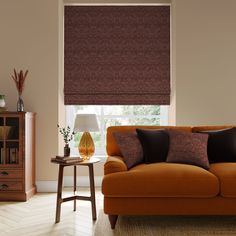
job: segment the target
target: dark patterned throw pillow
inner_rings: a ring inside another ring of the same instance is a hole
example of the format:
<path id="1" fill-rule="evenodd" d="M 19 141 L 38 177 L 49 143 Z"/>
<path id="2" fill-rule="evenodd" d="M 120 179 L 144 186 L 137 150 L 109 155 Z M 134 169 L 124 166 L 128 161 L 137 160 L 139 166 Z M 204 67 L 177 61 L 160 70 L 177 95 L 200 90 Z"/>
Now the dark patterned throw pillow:
<path id="1" fill-rule="evenodd" d="M 139 140 L 136 132 L 114 132 L 113 135 L 121 152 L 123 156 L 124 161 L 126 164 L 128 169 L 142 162 L 143 162 L 143 150 L 141 144 Z"/>
<path id="2" fill-rule="evenodd" d="M 178 163 L 195 165 L 201 167 L 205 169 L 209 169 L 209 163 L 207 153 L 208 134 L 192 133 L 185 132 L 181 131 L 173 130 L 168 129 L 169 137 L 169 150 L 167 158 L 167 162 L 174 163 Z"/>

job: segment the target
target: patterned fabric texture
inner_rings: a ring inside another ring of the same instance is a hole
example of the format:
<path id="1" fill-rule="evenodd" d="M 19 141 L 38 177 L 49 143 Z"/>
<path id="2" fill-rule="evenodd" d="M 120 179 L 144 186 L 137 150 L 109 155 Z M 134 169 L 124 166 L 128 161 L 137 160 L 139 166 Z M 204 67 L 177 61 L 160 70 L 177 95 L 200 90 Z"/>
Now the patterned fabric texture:
<path id="1" fill-rule="evenodd" d="M 180 131 L 191 132 L 191 127 L 183 126 L 154 126 L 130 125 L 123 126 L 125 125 L 121 126 L 111 126 L 107 128 L 106 139 L 106 150 L 108 155 L 111 156 L 121 156 L 121 153 L 114 138 L 113 133 L 118 132 L 136 132 L 136 129 L 147 129 L 151 130 L 168 129 L 175 129 Z"/>
<path id="2" fill-rule="evenodd" d="M 143 162 L 143 150 L 140 142 L 136 133 L 137 132 L 116 132 L 118 133 L 113 133 L 113 134 L 118 145 L 122 154 L 124 161 L 127 166 L 128 169 L 142 162 Z"/>
<path id="3" fill-rule="evenodd" d="M 153 104 L 164 105 L 170 103 L 170 6 L 65 6 L 65 34 L 64 83 L 65 105 L 74 104 L 84 105 L 95 104 L 133 104 Z"/>
<path id="4" fill-rule="evenodd" d="M 209 169 L 209 163 L 207 153 L 208 134 L 190 133 L 173 130 L 168 129 L 169 137 L 169 150 L 167 158 L 167 162 L 177 163 L 188 164 L 196 165 L 200 167 L 202 167 L 206 169 Z"/>

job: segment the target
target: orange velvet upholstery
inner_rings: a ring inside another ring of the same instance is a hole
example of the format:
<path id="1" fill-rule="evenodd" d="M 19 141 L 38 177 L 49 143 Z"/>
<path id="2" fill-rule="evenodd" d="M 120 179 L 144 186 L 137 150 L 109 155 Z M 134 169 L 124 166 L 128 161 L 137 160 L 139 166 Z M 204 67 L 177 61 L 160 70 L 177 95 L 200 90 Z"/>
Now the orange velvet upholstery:
<path id="1" fill-rule="evenodd" d="M 192 165 L 168 163 L 155 163 L 151 164 L 141 164 L 132 168 L 128 171 L 111 174 L 104 177 L 102 191 L 105 196 L 112 197 L 187 197 L 193 198 L 197 197 L 201 198 L 214 197 L 219 194 L 219 183 L 217 177 L 205 169 Z"/>
<path id="2" fill-rule="evenodd" d="M 126 171 L 128 170 L 126 164 L 124 162 L 122 157 L 116 156 L 109 156 L 106 161 L 104 165 L 104 174 L 106 175 L 112 173 Z"/>
<path id="3" fill-rule="evenodd" d="M 236 127 L 233 125 L 230 125 L 226 126 L 200 126 L 192 127 L 192 132 L 204 131 L 211 130 L 220 130 L 229 128 Z"/>
<path id="4" fill-rule="evenodd" d="M 109 156 L 104 166 L 105 175 L 102 184 L 102 191 L 104 195 L 104 212 L 110 216 L 119 215 L 236 215 L 236 163 L 217 163 L 211 164 L 208 171 L 197 166 L 182 164 L 166 163 L 140 164 L 128 170 L 124 162 L 120 151 L 113 137 L 113 132 L 122 132 L 133 131 L 137 128 L 148 128 L 152 129 L 171 128 L 189 132 L 194 132 L 208 130 L 219 130 L 234 127 L 232 124 L 228 126 L 209 126 L 187 127 L 172 127 L 168 126 L 164 127 L 156 126 L 123 126 L 109 127 L 107 131 L 107 152 Z"/>
<path id="5" fill-rule="evenodd" d="M 236 163 L 213 163 L 215 164 L 211 164 L 210 167 L 209 171 L 219 178 L 220 186 L 221 191 L 220 192 L 221 196 L 225 197 L 229 197 L 236 198 Z"/>
<path id="6" fill-rule="evenodd" d="M 169 198 L 141 197 L 137 198 L 119 197 L 108 197 L 104 196 L 104 213 L 111 215 L 236 215 L 236 198 L 226 198 L 219 196 L 211 198 Z"/>

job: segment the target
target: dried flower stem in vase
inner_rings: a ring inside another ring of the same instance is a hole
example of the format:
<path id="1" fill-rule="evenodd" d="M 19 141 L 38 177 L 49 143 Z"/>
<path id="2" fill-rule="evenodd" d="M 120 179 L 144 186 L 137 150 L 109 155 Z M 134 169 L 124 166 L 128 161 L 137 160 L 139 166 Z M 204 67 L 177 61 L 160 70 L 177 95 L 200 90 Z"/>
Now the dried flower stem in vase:
<path id="1" fill-rule="evenodd" d="M 12 75 L 12 77 L 15 83 L 18 93 L 19 99 L 18 97 L 17 107 L 17 111 L 20 112 L 24 111 L 24 103 L 21 97 L 24 87 L 24 83 L 27 75 L 28 74 L 28 70 L 26 70 L 24 74 L 22 70 L 21 69 L 19 73 L 18 74 L 14 68 L 14 75 Z"/>
<path id="2" fill-rule="evenodd" d="M 26 72 L 24 74 L 22 70 L 21 69 L 19 73 L 18 74 L 14 68 L 14 75 L 12 75 L 12 77 L 16 85 L 16 86 L 19 96 L 21 96 L 24 88 L 24 82 L 28 73 L 28 70 L 24 71 Z"/>

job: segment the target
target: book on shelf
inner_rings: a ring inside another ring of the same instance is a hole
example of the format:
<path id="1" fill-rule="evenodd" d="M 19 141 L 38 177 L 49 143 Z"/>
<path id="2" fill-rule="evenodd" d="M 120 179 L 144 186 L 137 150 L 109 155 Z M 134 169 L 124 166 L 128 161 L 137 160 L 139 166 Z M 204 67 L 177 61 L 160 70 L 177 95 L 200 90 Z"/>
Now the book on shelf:
<path id="1" fill-rule="evenodd" d="M 1 148 L 0 157 L 0 164 L 3 164 L 4 162 L 4 158 L 5 160 L 5 164 L 17 164 L 19 160 L 18 153 L 18 148 L 10 148 L 6 147 L 8 148 Z"/>
<path id="2" fill-rule="evenodd" d="M 18 161 L 18 149 L 16 148 L 10 148 L 9 150 L 9 154 L 10 164 L 16 164 Z"/>
<path id="3" fill-rule="evenodd" d="M 5 155 L 4 148 L 1 148 L 0 159 L 0 164 L 4 164 L 4 159 Z"/>
<path id="4" fill-rule="evenodd" d="M 56 158 L 51 158 L 52 163 L 53 162 L 62 163 L 68 164 L 66 163 L 75 163 L 83 161 L 83 159 L 79 157 L 62 157 L 56 156 Z"/>
<path id="5" fill-rule="evenodd" d="M 9 148 L 6 148 L 5 159 L 5 163 L 8 164 L 10 163 L 9 156 Z"/>

